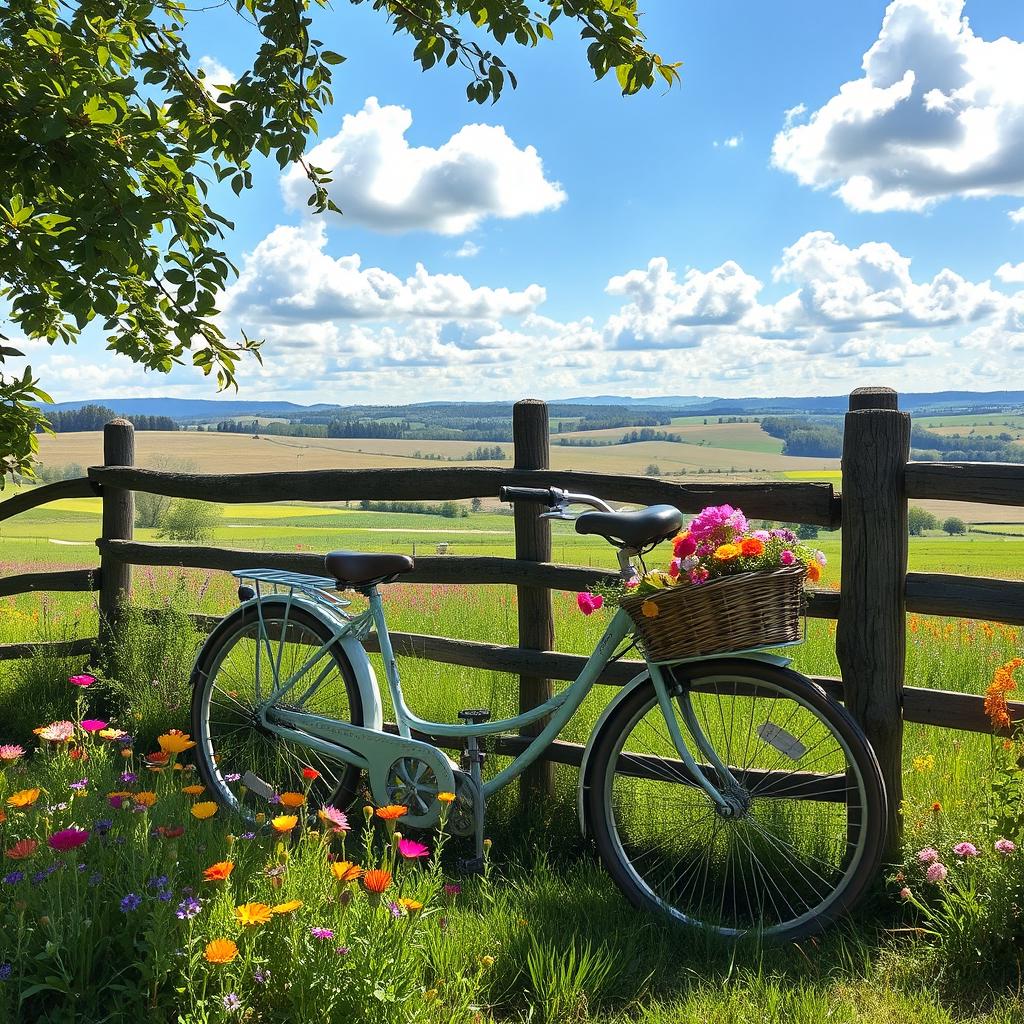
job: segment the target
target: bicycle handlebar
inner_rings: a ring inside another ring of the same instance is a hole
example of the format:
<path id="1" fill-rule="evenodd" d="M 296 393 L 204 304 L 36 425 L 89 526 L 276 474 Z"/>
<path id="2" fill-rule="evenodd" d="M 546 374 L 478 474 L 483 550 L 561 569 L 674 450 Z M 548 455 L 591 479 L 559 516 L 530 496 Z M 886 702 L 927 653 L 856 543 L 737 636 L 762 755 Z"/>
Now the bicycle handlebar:
<path id="1" fill-rule="evenodd" d="M 560 495 L 556 496 L 553 488 L 539 488 L 508 486 L 503 486 L 499 489 L 498 497 L 501 502 L 527 501 L 538 502 L 553 507 L 560 503 Z"/>

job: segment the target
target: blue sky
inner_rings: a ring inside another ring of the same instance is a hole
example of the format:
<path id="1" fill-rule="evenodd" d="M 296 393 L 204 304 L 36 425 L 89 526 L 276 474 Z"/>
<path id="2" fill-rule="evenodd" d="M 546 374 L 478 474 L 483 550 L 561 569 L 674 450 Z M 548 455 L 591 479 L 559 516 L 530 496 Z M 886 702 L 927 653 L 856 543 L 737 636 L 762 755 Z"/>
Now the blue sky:
<path id="1" fill-rule="evenodd" d="M 302 181 L 268 163 L 258 165 L 256 189 L 239 199 L 221 192 L 221 208 L 238 225 L 227 247 L 244 272 L 225 297 L 224 328 L 266 337 L 265 367 L 244 369 L 238 397 L 347 402 L 556 397 L 589 394 L 826 394 L 873 382 L 908 390 L 1024 388 L 1024 29 L 1024 6 L 1014 0 L 875 0 L 700 3 L 652 0 L 643 21 L 650 45 L 666 59 L 683 60 L 681 87 L 623 99 L 610 79 L 596 84 L 567 18 L 557 22 L 555 43 L 503 53 L 521 83 L 492 107 L 467 103 L 460 69 L 420 72 L 410 59 L 411 44 L 369 8 L 340 1 L 318 16 L 317 35 L 349 58 L 336 72 L 336 106 L 322 117 L 320 155 L 337 164 L 333 196 L 346 213 L 311 219 L 302 212 Z M 56 400 L 147 394 L 211 398 L 214 386 L 186 367 L 166 377 L 144 374 L 91 338 L 67 351 L 32 350 L 33 365 Z M 198 18 L 188 40 L 195 59 L 217 76 L 241 71 L 250 55 L 236 19 L 214 11 Z"/>

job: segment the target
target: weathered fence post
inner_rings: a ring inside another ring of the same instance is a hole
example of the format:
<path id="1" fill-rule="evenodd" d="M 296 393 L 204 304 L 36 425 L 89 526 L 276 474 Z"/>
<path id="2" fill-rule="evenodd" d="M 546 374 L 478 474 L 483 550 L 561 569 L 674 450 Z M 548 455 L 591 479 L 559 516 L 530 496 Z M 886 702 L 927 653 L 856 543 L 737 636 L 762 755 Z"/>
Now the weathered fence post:
<path id="1" fill-rule="evenodd" d="M 128 600 L 131 582 L 131 566 L 107 554 L 101 554 L 99 600 L 99 645 L 101 651 L 109 647 L 120 614 Z M 133 539 L 134 499 L 132 491 L 104 485 L 102 496 L 102 538 L 106 540 L 129 540 Z M 134 462 L 134 428 L 132 422 L 118 417 L 103 426 L 104 466 L 132 466 Z"/>
<path id="2" fill-rule="evenodd" d="M 513 415 L 514 467 L 518 470 L 548 469 L 550 464 L 548 406 L 540 400 L 526 399 L 514 404 Z M 554 644 L 554 625 L 550 590 L 545 588 L 519 585 L 517 589 L 519 646 L 526 649 L 551 650 Z M 514 507 L 515 551 L 516 559 L 540 562 L 551 561 L 551 523 L 538 517 L 542 507 L 533 503 L 518 502 Z M 551 798 L 554 790 L 554 764 L 540 759 L 521 776 L 520 802 L 523 811 L 536 801 Z M 519 712 L 524 712 L 548 700 L 554 693 L 550 680 L 521 674 L 519 685 Z M 522 735 L 535 735 L 543 726 L 543 721 L 521 729 Z"/>
<path id="3" fill-rule="evenodd" d="M 909 456 L 911 427 L 909 415 L 898 411 L 896 392 L 886 388 L 864 388 L 853 391 L 845 421 L 842 461 L 842 555 L 840 601 L 836 648 L 844 685 L 844 702 L 863 728 L 878 757 L 888 794 L 889 812 L 887 854 L 893 861 L 899 856 L 901 834 L 903 701 L 906 620 L 905 595 L 908 554 L 908 535 L 905 469 Z"/>

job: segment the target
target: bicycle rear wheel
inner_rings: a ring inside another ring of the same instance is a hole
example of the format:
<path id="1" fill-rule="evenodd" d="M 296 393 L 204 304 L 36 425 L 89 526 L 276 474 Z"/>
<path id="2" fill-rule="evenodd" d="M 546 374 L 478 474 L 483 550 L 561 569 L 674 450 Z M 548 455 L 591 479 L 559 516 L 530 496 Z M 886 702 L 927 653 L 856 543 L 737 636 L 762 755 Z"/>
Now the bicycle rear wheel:
<path id="1" fill-rule="evenodd" d="M 192 732 L 197 742 L 196 759 L 201 779 L 216 802 L 252 821 L 257 813 L 286 813 L 272 801 L 283 792 L 308 793 L 307 807 L 311 811 L 325 804 L 345 808 L 353 801 L 360 774 L 358 768 L 326 757 L 300 743 L 284 739 L 260 725 L 253 710 L 268 695 L 275 680 L 284 680 L 304 667 L 318 649 L 330 643 L 322 658 L 309 668 L 278 706 L 363 725 L 363 709 L 355 674 L 340 643 L 330 644 L 332 632 L 324 622 L 302 607 L 271 600 L 262 602 L 263 635 L 255 605 L 238 608 L 219 626 L 200 653 L 192 677 Z M 307 777 L 311 768 L 317 774 L 315 779 Z"/>
<path id="2" fill-rule="evenodd" d="M 674 747 L 654 689 L 649 680 L 625 699 L 604 725 L 587 767 L 587 821 L 606 868 L 633 904 L 666 914 L 678 923 L 733 938 L 754 933 L 771 940 L 792 941 L 820 930 L 852 906 L 877 875 L 883 847 L 887 807 L 881 774 L 873 752 L 849 714 L 802 675 L 748 660 L 723 660 L 680 666 L 665 674 L 680 729 L 697 764 L 720 791 L 727 785 L 695 742 L 688 718 L 737 781 L 731 815 L 723 815 L 689 772 Z"/>

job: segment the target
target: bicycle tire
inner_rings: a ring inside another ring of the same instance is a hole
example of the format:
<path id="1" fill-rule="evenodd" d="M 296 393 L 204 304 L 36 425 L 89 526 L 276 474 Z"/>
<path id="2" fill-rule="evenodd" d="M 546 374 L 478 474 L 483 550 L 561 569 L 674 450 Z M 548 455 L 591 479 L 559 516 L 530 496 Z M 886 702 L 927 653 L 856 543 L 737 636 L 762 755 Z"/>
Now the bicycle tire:
<path id="1" fill-rule="evenodd" d="M 684 691 L 692 696 L 719 695 L 722 737 L 726 726 L 721 693 L 756 704 L 759 699 L 788 698 L 808 716 L 823 724 L 848 763 L 840 776 L 838 755 L 834 760 L 835 775 L 824 774 L 825 782 L 795 769 L 781 777 L 746 766 L 744 780 L 751 806 L 744 816 L 722 822 L 721 839 L 712 802 L 692 778 L 683 780 L 678 757 L 633 752 L 643 739 L 632 736 L 652 712 L 665 725 L 651 680 L 639 685 L 605 721 L 587 766 L 585 801 L 586 822 L 605 867 L 632 905 L 666 915 L 680 924 L 732 939 L 754 934 L 771 941 L 795 941 L 820 931 L 852 907 L 876 878 L 882 858 L 886 824 L 886 795 L 878 761 L 852 716 L 811 681 L 793 671 L 741 659 L 719 659 L 677 667 L 665 673 L 675 705 Z M 845 848 L 819 824 L 817 834 L 793 838 L 790 844 L 815 842 L 835 849 L 835 862 L 827 876 L 816 855 L 784 851 L 759 814 L 782 819 L 784 794 L 817 785 L 821 801 L 792 797 L 788 802 L 815 807 L 839 807 L 838 784 L 827 779 L 843 779 L 846 823 L 830 821 L 832 832 L 845 827 Z M 629 826 L 635 808 L 623 801 L 640 792 L 639 769 L 664 776 L 649 781 L 661 800 L 679 793 L 679 803 L 698 809 L 704 800 L 704 818 L 690 814 L 687 843 L 676 843 L 678 864 L 669 863 L 667 857 L 641 870 L 636 863 L 651 854 L 650 826 Z M 801 857 L 808 857 L 809 874 L 821 878 L 821 901 L 789 916 L 777 904 L 794 899 L 795 883 L 786 876 L 799 877 Z M 777 726 L 752 728 L 756 713 L 747 710 L 747 746 L 756 731 L 755 750 L 764 745 L 762 730 L 793 758 L 803 742 Z M 710 865 L 712 875 L 722 878 L 722 898 L 714 914 L 705 895 Z M 685 846 L 710 833 L 708 848 L 720 852 L 704 855 L 694 868 L 694 853 Z M 761 853 L 770 854 L 771 867 L 790 889 L 765 874 Z M 698 897 L 696 877 L 702 863 L 706 874 Z M 736 849 L 731 895 L 728 899 L 729 867 Z M 633 782 L 615 792 L 616 778 Z M 648 828 L 647 851 L 641 845 L 643 827 Z M 722 759 L 735 771 L 736 758 Z M 746 855 L 750 872 L 743 869 L 742 856 Z M 729 723 L 730 745 L 736 720 Z M 694 905 L 677 906 L 685 897 Z M 759 900 L 760 920 L 752 905 Z M 647 878 L 658 870 L 665 878 Z"/>
<path id="2" fill-rule="evenodd" d="M 260 766 L 263 754 L 297 748 L 245 718 L 245 696 L 236 689 L 225 692 L 232 701 L 233 731 L 242 735 L 242 742 L 226 746 L 223 729 L 215 728 L 211 712 L 211 698 L 226 660 L 244 638 L 251 642 L 260 620 L 255 604 L 238 607 L 221 622 L 201 649 L 191 676 L 191 720 L 199 776 L 214 801 L 252 821 L 258 811 L 235 791 L 241 775 Z M 302 746 L 301 753 L 292 753 L 291 769 L 272 779 L 256 773 L 276 794 L 286 790 L 305 792 L 308 797 L 306 808 L 311 812 L 327 804 L 344 810 L 353 803 L 361 774 L 357 767 L 328 760 Z M 354 670 L 340 642 L 332 643 L 327 654 L 338 674 L 333 687 L 316 691 L 322 697 L 312 710 L 362 726 L 364 711 Z M 332 631 L 318 616 L 294 603 L 287 609 L 287 628 L 322 645 L 330 643 Z M 263 600 L 262 605 L 263 623 L 273 634 L 273 623 L 284 623 L 285 601 Z M 319 777 L 312 781 L 301 776 L 302 766 L 317 769 Z M 239 667 L 231 680 L 244 687 L 253 680 L 238 677 L 245 674 Z M 339 683 L 346 701 L 334 710 L 332 696 L 339 696 Z M 246 763 L 245 741 L 253 745 L 252 755 Z M 259 808 L 265 813 L 273 813 L 270 807 Z M 259 657 L 263 655 L 263 645 L 258 646 Z"/>

